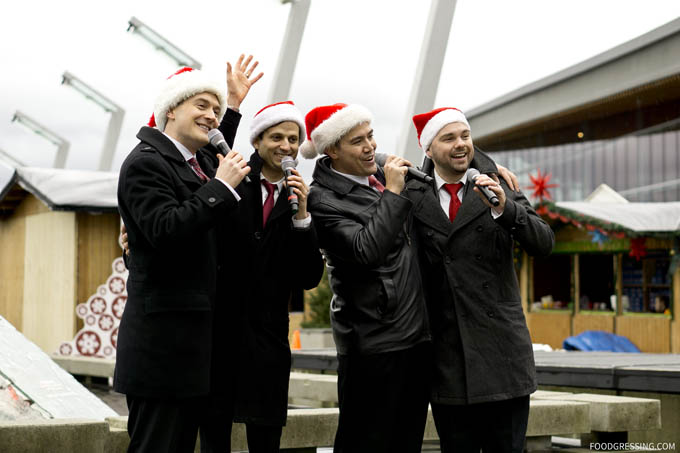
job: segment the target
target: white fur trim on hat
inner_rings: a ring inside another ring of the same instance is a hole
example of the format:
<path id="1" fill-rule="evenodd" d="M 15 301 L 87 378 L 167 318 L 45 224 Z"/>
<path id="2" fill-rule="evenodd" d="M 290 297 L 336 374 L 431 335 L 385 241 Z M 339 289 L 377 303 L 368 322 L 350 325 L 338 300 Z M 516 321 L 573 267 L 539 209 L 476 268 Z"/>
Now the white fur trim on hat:
<path id="1" fill-rule="evenodd" d="M 304 118 L 302 114 L 297 107 L 289 103 L 280 103 L 266 108 L 259 112 L 253 119 L 250 126 L 250 143 L 254 145 L 255 140 L 267 129 L 283 122 L 290 121 L 296 123 L 299 127 L 299 144 L 303 143 L 306 137 L 306 132 Z"/>
<path id="2" fill-rule="evenodd" d="M 319 155 L 324 153 L 326 149 L 338 142 L 343 136 L 353 128 L 361 123 L 372 122 L 373 116 L 369 110 L 362 106 L 357 104 L 352 104 L 337 111 L 316 127 L 311 133 L 311 139 L 301 145 L 299 152 L 306 158 L 311 159 Z"/>
<path id="3" fill-rule="evenodd" d="M 470 126 L 464 114 L 460 110 L 451 108 L 442 111 L 433 116 L 427 123 L 423 129 L 420 136 L 420 143 L 423 150 L 427 151 L 432 142 L 442 128 L 451 123 L 458 122 L 465 124 L 469 130 Z"/>
<path id="4" fill-rule="evenodd" d="M 220 123 L 226 112 L 227 107 L 225 87 L 220 83 L 211 79 L 204 73 L 195 69 L 190 71 L 186 71 L 175 75 L 166 80 L 154 103 L 154 115 L 157 128 L 163 132 L 167 123 L 167 112 L 191 97 L 200 93 L 207 92 L 214 94 L 218 99 L 220 106 L 220 110 L 218 120 Z"/>

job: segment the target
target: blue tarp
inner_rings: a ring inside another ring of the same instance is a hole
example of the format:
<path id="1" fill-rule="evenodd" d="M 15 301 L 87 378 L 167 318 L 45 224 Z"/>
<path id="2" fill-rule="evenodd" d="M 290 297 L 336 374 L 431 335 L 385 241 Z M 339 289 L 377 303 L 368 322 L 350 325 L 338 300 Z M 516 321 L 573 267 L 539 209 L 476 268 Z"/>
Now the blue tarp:
<path id="1" fill-rule="evenodd" d="M 564 350 L 595 351 L 628 352 L 640 353 L 640 351 L 628 338 L 603 331 L 586 331 L 578 335 L 566 338 L 563 343 Z"/>

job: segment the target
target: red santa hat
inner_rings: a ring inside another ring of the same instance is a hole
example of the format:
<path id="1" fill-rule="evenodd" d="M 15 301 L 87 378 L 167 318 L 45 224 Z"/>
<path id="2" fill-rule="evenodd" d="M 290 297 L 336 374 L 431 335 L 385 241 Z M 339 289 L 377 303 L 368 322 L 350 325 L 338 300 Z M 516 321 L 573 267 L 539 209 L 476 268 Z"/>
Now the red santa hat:
<path id="1" fill-rule="evenodd" d="M 169 77 L 164 83 L 154 103 L 154 111 L 148 123 L 149 127 L 156 127 L 163 132 L 167 123 L 167 112 L 174 108 L 187 99 L 200 93 L 207 92 L 214 94 L 217 98 L 220 105 L 220 111 L 217 120 L 221 122 L 227 109 L 226 94 L 223 84 L 211 79 L 201 71 L 188 67 L 183 67 Z"/>
<path id="2" fill-rule="evenodd" d="M 373 120 L 373 116 L 365 107 L 355 104 L 349 105 L 341 103 L 330 105 L 317 107 L 308 112 L 305 118 L 308 140 L 300 146 L 299 151 L 304 158 L 311 159 L 323 153 L 331 146 L 338 142 L 346 133 L 359 124 L 368 122 L 369 123 Z"/>
<path id="3" fill-rule="evenodd" d="M 465 124 L 469 130 L 470 126 L 462 111 L 456 108 L 448 107 L 444 107 L 433 110 L 429 112 L 413 116 L 413 122 L 416 128 L 420 145 L 423 150 L 427 151 L 430 145 L 441 129 L 448 124 L 458 122 Z"/>
<path id="4" fill-rule="evenodd" d="M 250 142 L 254 145 L 255 140 L 267 129 L 280 123 L 288 121 L 295 122 L 300 128 L 300 143 L 304 142 L 306 133 L 304 119 L 302 114 L 292 101 L 285 101 L 266 106 L 256 113 L 250 126 Z"/>

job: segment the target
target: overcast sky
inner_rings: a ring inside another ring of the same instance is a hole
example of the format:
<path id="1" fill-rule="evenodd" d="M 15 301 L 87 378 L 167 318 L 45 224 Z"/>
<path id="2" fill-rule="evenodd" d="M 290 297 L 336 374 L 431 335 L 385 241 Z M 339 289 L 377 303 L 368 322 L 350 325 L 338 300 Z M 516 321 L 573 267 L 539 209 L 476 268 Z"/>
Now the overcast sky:
<path id="1" fill-rule="evenodd" d="M 265 104 L 290 8 L 276 0 L 230 0 L 197 2 L 166 0 L 66 1 L 5 1 L 0 16 L 0 42 L 2 99 L 0 103 L 0 148 L 31 166 L 52 166 L 56 147 L 11 120 L 16 109 L 28 114 L 72 143 L 66 168 L 97 169 L 109 115 L 74 90 L 60 85 L 62 72 L 68 70 L 127 110 L 114 161 L 114 171 L 137 142 L 136 131 L 149 120 L 158 84 L 176 69 L 175 63 L 137 36 L 126 32 L 128 19 L 134 15 L 204 64 L 203 69 L 223 79 L 227 60 L 234 61 L 242 51 L 256 55 L 265 74 L 242 105 L 243 118 L 234 148 L 247 156 L 253 151 L 247 140 L 251 116 Z M 471 108 L 579 62 L 658 27 L 680 16 L 680 0 L 458 0 L 436 102 L 437 106 Z M 391 152 L 399 138 L 430 6 L 429 0 L 313 0 L 290 96 L 305 114 L 313 106 L 338 102 L 360 103 L 372 110 L 376 118 L 374 126 L 380 152 Z"/>

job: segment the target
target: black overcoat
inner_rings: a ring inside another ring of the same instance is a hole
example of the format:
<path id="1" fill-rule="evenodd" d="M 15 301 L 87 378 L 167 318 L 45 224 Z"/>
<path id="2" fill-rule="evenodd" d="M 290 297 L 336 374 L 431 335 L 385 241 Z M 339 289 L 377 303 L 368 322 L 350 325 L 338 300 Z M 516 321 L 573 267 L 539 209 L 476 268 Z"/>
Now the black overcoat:
<path id="1" fill-rule="evenodd" d="M 176 398 L 209 394 L 213 311 L 215 303 L 217 252 L 217 220 L 228 212 L 237 208 L 236 199 L 224 184 L 214 179 L 204 184 L 193 171 L 173 143 L 157 129 L 143 127 L 137 135 L 140 141 L 123 163 L 120 172 L 118 190 L 119 211 L 128 232 L 130 253 L 126 260 L 129 270 L 127 285 L 128 297 L 117 338 L 117 357 L 114 379 L 115 391 L 137 396 L 160 398 Z M 196 157 L 204 172 L 210 177 L 214 176 L 214 148 L 199 149 Z"/>
<path id="2" fill-rule="evenodd" d="M 307 229 L 294 229 L 292 221 L 293 215 L 285 192 L 280 194 L 264 228 L 262 224 L 262 185 L 260 181 L 262 159 L 255 151 L 248 162 L 251 169 L 250 182 L 243 182 L 236 188 L 241 198 L 237 209 L 228 215 L 220 227 L 221 240 L 218 285 L 218 300 L 229 301 L 231 313 L 223 313 L 225 322 L 232 320 L 230 327 L 216 319 L 215 344 L 219 352 L 214 356 L 215 392 L 224 391 L 220 388 L 231 381 L 235 386 L 235 420 L 270 425 L 285 425 L 288 399 L 288 388 L 291 360 L 289 341 L 289 303 L 294 293 L 316 287 L 322 277 L 324 264 L 319 249 L 313 224 Z M 220 311 L 229 304 L 222 304 Z"/>
<path id="3" fill-rule="evenodd" d="M 519 287 L 513 261 L 513 247 L 516 240 L 530 255 L 549 255 L 554 244 L 553 231 L 536 213 L 523 194 L 510 191 L 502 180 L 507 199 L 504 214 L 495 220 L 468 180 L 463 201 L 453 224 L 442 209 L 434 185 L 410 180 L 403 194 L 413 202 L 414 221 L 435 353 L 431 398 L 433 402 L 444 404 L 468 404 L 503 400 L 530 394 L 536 389 L 535 367 L 531 341 L 521 304 Z M 494 163 L 478 151 L 471 166 L 483 173 L 497 171 Z"/>

